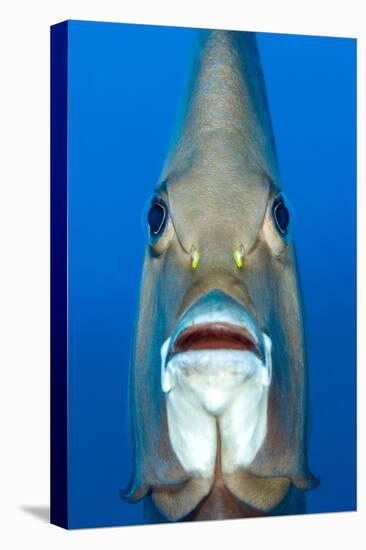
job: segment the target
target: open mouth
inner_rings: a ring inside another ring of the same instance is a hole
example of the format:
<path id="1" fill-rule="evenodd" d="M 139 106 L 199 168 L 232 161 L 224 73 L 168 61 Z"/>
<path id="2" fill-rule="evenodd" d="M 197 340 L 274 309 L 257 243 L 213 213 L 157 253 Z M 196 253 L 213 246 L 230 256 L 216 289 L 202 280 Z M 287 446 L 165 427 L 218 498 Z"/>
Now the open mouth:
<path id="1" fill-rule="evenodd" d="M 227 349 L 253 352 L 260 356 L 260 351 L 253 337 L 245 328 L 227 323 L 215 322 L 217 323 L 204 323 L 191 326 L 181 332 L 174 343 L 172 353 L 178 353 L 196 350 L 210 350 Z"/>

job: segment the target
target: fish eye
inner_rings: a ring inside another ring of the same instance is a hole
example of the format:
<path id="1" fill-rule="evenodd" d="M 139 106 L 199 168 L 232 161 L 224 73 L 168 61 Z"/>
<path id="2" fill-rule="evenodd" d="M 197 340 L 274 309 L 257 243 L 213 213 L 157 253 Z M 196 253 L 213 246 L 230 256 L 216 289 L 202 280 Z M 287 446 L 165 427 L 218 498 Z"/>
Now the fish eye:
<path id="1" fill-rule="evenodd" d="M 158 239 L 163 233 L 167 224 L 168 214 L 167 206 L 161 198 L 155 198 L 152 203 L 149 209 L 148 213 L 147 218 L 149 229 L 150 237 L 153 241 Z"/>
<path id="2" fill-rule="evenodd" d="M 284 199 L 281 195 L 276 197 L 273 203 L 272 208 L 272 215 L 277 229 L 282 236 L 287 235 L 288 227 L 290 219 L 289 211 L 284 201 Z"/>

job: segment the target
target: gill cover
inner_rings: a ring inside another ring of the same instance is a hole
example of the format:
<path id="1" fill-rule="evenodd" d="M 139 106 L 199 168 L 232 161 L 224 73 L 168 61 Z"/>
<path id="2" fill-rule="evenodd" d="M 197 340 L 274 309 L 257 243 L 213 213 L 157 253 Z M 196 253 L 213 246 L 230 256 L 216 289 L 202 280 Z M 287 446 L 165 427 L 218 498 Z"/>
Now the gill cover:
<path id="1" fill-rule="evenodd" d="M 177 520 L 191 512 L 211 489 L 214 480 L 185 471 L 173 451 L 169 435 L 165 395 L 161 386 L 160 348 L 170 336 L 182 313 L 197 299 L 214 289 L 223 291 L 246 307 L 272 340 L 272 380 L 269 392 L 267 431 L 264 442 L 250 465 L 223 476 L 227 488 L 244 503 L 264 511 L 274 508 L 283 499 L 291 483 L 302 490 L 313 486 L 314 479 L 308 469 L 306 457 L 306 374 L 304 342 L 295 256 L 290 239 L 283 239 L 276 229 L 270 210 L 280 188 L 276 154 L 258 51 L 254 33 L 219 31 L 201 31 L 186 93 L 171 148 L 156 190 L 168 208 L 169 221 L 158 243 L 147 243 L 141 287 L 138 319 L 130 378 L 130 402 L 131 428 L 134 452 L 134 474 L 124 497 L 133 503 L 149 493 L 160 511 L 170 520 Z M 192 245 L 200 254 L 192 257 Z"/>

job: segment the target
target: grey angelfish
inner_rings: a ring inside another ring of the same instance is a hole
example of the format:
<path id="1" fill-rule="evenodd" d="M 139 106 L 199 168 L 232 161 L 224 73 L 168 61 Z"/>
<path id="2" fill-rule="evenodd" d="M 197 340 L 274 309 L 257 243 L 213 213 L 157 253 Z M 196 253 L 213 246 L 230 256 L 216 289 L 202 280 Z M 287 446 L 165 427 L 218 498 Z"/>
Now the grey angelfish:
<path id="1" fill-rule="evenodd" d="M 307 466 L 306 447 L 306 366 L 299 286 L 288 212 L 281 190 L 277 159 L 259 56 L 254 33 L 221 31 L 202 31 L 188 89 L 173 143 L 154 194 L 148 215 L 149 241 L 146 248 L 136 338 L 130 380 L 130 400 L 134 455 L 134 474 L 125 498 L 133 503 L 147 495 L 162 516 L 168 520 L 236 517 L 275 513 L 294 513 L 303 511 L 303 491 L 315 485 L 315 481 Z"/>

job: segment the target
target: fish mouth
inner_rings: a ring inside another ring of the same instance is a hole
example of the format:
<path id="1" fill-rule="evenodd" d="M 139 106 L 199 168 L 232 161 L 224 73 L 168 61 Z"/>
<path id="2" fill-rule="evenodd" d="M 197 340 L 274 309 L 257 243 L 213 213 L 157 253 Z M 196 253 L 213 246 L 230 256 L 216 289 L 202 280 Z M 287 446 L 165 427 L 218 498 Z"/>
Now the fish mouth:
<path id="1" fill-rule="evenodd" d="M 208 322 L 190 326 L 181 332 L 177 337 L 172 346 L 171 354 L 182 353 L 189 351 L 206 350 L 230 350 L 247 351 L 255 353 L 261 359 L 261 351 L 256 341 L 251 333 L 245 327 L 226 322 Z"/>
<path id="2" fill-rule="evenodd" d="M 259 326 L 255 319 L 243 305 L 224 292 L 215 289 L 197 300 L 182 314 L 171 334 L 165 341 L 161 347 L 161 382 L 164 393 L 168 392 L 187 377 L 201 379 L 203 384 L 217 387 L 225 383 L 227 387 L 235 386 L 251 377 L 256 378 L 261 385 L 269 385 L 271 378 L 271 339 Z"/>
<path id="3" fill-rule="evenodd" d="M 224 414 L 242 391 L 266 392 L 271 380 L 271 339 L 260 327 L 253 315 L 238 301 L 222 291 L 215 289 L 197 300 L 182 314 L 175 326 L 170 337 L 166 339 L 161 348 L 161 388 L 166 395 L 173 391 L 176 406 L 184 408 L 189 401 L 196 407 L 203 407 L 207 414 L 218 416 Z"/>

